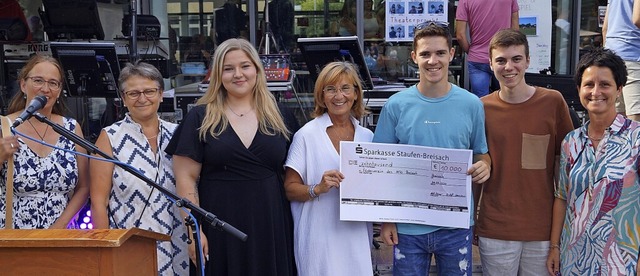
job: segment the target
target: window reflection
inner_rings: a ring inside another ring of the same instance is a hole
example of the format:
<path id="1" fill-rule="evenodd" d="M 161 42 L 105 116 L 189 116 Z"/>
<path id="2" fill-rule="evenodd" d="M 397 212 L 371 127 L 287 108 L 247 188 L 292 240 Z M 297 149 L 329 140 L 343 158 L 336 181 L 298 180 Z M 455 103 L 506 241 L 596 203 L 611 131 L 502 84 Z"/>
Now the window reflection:
<path id="1" fill-rule="evenodd" d="M 172 1 L 167 4 L 170 26 L 175 32 L 178 43 L 175 53 L 176 59 L 181 62 L 198 60 L 208 64 L 207 54 L 198 50 L 203 47 L 209 54 L 213 52 L 217 44 L 229 37 L 248 37 L 249 28 L 256 28 L 257 40 L 255 46 L 264 45 L 265 31 L 270 28 L 273 38 L 270 52 L 291 53 L 295 69 L 301 71 L 305 69 L 296 44 L 297 37 L 349 36 L 357 34 L 359 27 L 364 32 L 363 49 L 367 66 L 374 78 L 392 82 L 399 81 L 405 78 L 417 78 L 417 68 L 410 58 L 411 42 L 389 42 L 384 39 L 386 33 L 412 35 L 412 30 L 391 28 L 384 19 L 388 8 L 393 9 L 398 13 L 398 7 L 393 7 L 394 2 L 382 0 L 363 0 L 362 26 L 358 25 L 357 0 L 304 0 L 284 0 L 256 1 L 258 13 L 257 26 L 248 26 L 247 0 L 226 0 L 203 3 L 203 17 L 199 15 L 199 5 L 196 1 L 176 3 Z M 552 32 L 552 51 L 551 64 L 556 73 L 569 73 L 571 65 L 571 19 L 574 15 L 573 4 L 576 0 L 552 0 L 554 26 Z M 600 30 L 592 19 L 584 19 L 580 21 L 582 29 L 593 35 L 582 38 L 583 46 L 598 46 Z M 453 82 L 461 79 L 462 51 L 457 50 L 451 65 Z M 582 0 L 583 12 L 590 17 L 597 18 L 595 9 L 605 0 Z M 450 25 L 455 23 L 456 1 L 447 1 Z M 428 13 L 430 6 L 416 7 L 416 13 Z M 269 5 L 269 26 L 266 25 L 265 5 L 268 1 Z M 411 13 L 411 6 L 405 6 L 401 8 L 403 13 Z M 265 52 L 263 46 L 259 52 Z M 275 40 L 277 50 L 273 45 Z"/>

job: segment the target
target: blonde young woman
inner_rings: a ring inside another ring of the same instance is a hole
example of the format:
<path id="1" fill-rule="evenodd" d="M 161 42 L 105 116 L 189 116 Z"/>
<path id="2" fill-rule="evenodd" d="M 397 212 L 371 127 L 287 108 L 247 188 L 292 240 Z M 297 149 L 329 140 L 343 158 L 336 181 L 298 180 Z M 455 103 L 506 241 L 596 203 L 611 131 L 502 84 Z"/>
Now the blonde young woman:
<path id="1" fill-rule="evenodd" d="M 203 223 L 201 248 L 207 258 L 205 275 L 295 275 L 293 257 L 291 212 L 284 193 L 282 177 L 289 133 L 273 96 L 267 89 L 265 73 L 256 51 L 248 41 L 241 39 L 229 39 L 219 45 L 214 54 L 210 87 L 194 108 L 188 114 L 176 131 L 166 151 L 173 155 L 178 194 L 190 200 L 248 235 L 247 241 L 243 242 L 228 234 Z M 190 258 L 194 261 L 196 247 L 192 244 L 189 249 Z"/>

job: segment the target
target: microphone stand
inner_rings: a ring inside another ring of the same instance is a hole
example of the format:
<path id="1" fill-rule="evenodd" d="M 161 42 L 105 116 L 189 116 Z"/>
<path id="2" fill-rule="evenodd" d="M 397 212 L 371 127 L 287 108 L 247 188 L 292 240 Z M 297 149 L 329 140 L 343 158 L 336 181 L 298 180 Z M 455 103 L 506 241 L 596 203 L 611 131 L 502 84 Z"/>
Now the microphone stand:
<path id="1" fill-rule="evenodd" d="M 129 166 L 125 166 L 118 162 L 114 162 L 114 164 L 147 183 L 175 201 L 177 206 L 187 208 L 201 216 L 204 220 L 210 224 L 216 229 L 223 230 L 241 240 L 246 242 L 247 235 L 229 224 L 219 219 L 213 214 L 195 205 L 187 199 L 179 196 L 173 192 L 156 183 L 138 171 Z M 38 120 L 50 126 L 56 132 L 86 149 L 89 154 L 97 154 L 108 160 L 119 161 L 101 151 L 93 144 L 69 130 L 51 121 L 45 116 L 37 112 L 32 115 Z M 199 250 L 200 240 L 196 232 L 192 221 L 187 220 L 191 227 L 196 244 L 196 261 L 198 276 L 201 272 L 202 265 L 201 262 L 201 250 Z"/>
<path id="2" fill-rule="evenodd" d="M 131 0 L 130 12 L 131 18 L 130 44 L 130 62 L 134 64 L 138 60 L 137 43 L 137 1 L 135 0 Z"/>
<path id="3" fill-rule="evenodd" d="M 0 109 L 0 113 L 3 114 L 7 114 L 7 107 L 8 105 L 6 101 L 7 100 L 6 93 L 8 85 L 6 84 L 5 71 L 5 65 L 7 64 L 5 61 L 4 47 L 4 43 L 0 43 L 0 105 L 1 103 Z"/>

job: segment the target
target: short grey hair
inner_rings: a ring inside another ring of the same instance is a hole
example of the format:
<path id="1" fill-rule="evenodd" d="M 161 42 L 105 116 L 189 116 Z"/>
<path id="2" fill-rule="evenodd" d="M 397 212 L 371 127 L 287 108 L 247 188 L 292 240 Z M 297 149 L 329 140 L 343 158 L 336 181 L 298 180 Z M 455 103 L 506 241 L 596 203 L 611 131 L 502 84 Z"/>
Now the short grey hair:
<path id="1" fill-rule="evenodd" d="M 162 75 L 156 67 L 148 63 L 142 62 L 138 62 L 134 64 L 127 63 L 120 73 L 118 81 L 120 90 L 124 90 L 123 86 L 126 81 L 130 78 L 136 76 L 146 78 L 156 82 L 158 86 L 161 90 L 164 90 L 164 83 Z"/>

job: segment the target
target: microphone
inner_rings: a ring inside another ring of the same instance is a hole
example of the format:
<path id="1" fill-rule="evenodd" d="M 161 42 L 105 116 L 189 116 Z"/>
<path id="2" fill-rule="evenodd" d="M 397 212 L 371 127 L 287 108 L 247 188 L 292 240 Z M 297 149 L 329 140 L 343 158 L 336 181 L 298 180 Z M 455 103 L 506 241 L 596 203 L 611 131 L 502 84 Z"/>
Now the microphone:
<path id="1" fill-rule="evenodd" d="M 34 98 L 25 109 L 12 124 L 12 128 L 14 128 L 18 126 L 31 117 L 37 111 L 41 109 L 45 106 L 47 102 L 47 98 L 43 95 L 39 95 Z"/>

